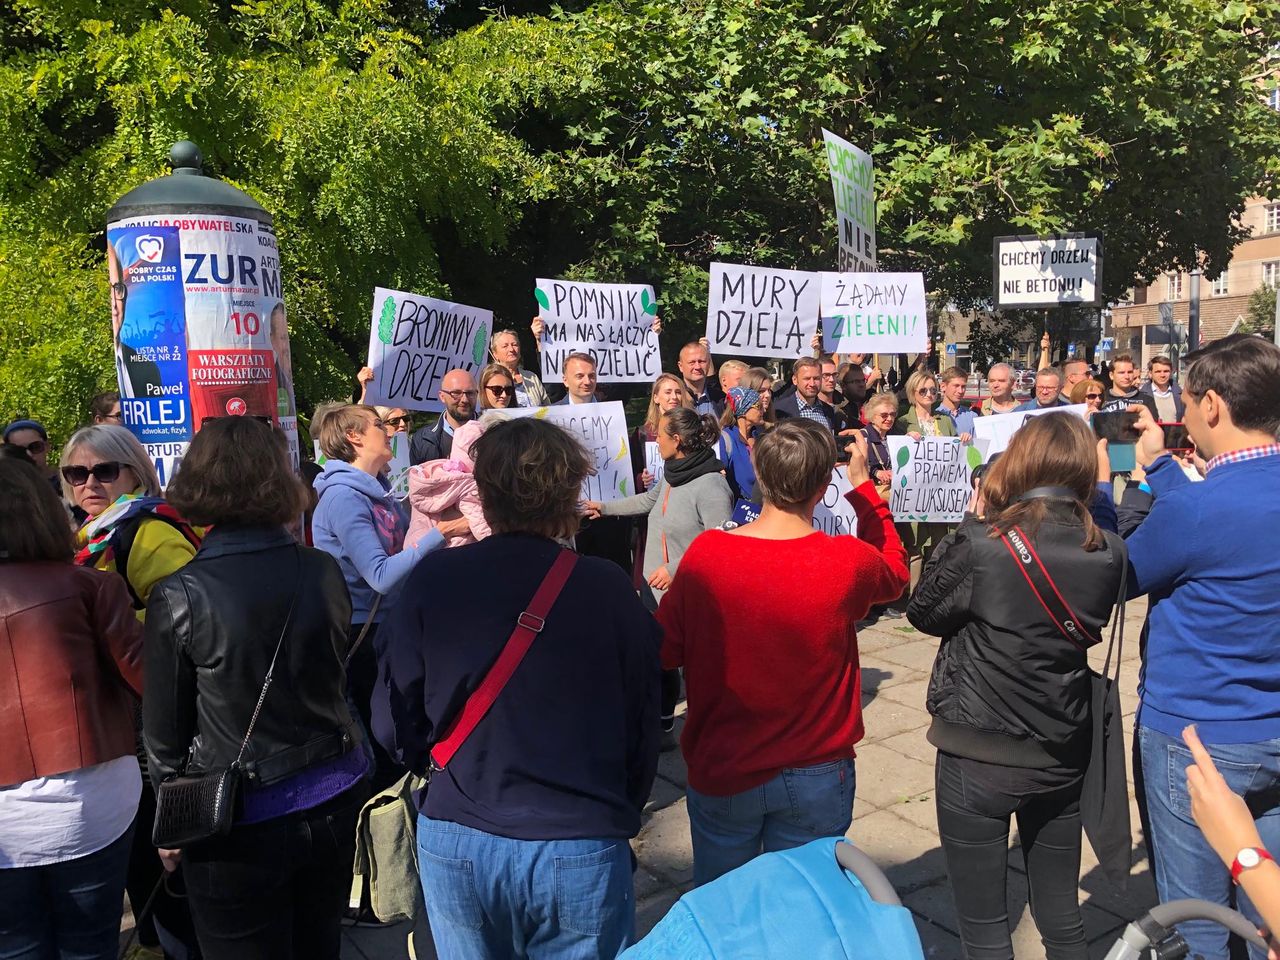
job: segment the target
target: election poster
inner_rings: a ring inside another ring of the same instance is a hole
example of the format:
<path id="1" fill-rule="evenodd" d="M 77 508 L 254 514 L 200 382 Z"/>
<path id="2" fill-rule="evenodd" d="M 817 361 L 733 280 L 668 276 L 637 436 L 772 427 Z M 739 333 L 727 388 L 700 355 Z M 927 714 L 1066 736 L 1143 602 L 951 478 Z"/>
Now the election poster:
<path id="1" fill-rule="evenodd" d="M 718 263 L 711 263 L 706 335 L 712 354 L 769 358 L 796 358 L 812 355 L 811 342 L 817 328 L 819 313 L 819 279 L 816 273 L 774 268 Z"/>
<path id="2" fill-rule="evenodd" d="M 982 461 L 982 454 L 977 447 L 964 445 L 956 437 L 925 437 L 919 440 L 892 436 L 887 438 L 893 471 L 890 506 L 895 521 L 956 523 L 961 520 L 971 494 L 971 473 Z"/>
<path id="3" fill-rule="evenodd" d="M 875 230 L 874 165 L 870 155 L 842 138 L 824 129 L 823 136 L 827 163 L 830 173 L 836 208 L 839 246 L 838 268 L 842 272 L 873 272 L 877 265 Z"/>
<path id="4" fill-rule="evenodd" d="M 624 407 L 619 400 L 604 403 L 570 404 L 528 408 L 524 407 L 509 409 L 503 412 L 512 417 L 531 416 L 553 422 L 565 429 L 585 446 L 596 467 L 596 474 L 583 480 L 582 499 L 596 501 L 618 500 L 635 494 Z"/>
<path id="5" fill-rule="evenodd" d="M 602 383 L 652 382 L 662 371 L 658 335 L 652 329 L 658 308 L 652 286 L 644 284 L 593 283 L 538 278 L 536 282 L 535 297 L 544 326 L 541 355 L 542 378 L 549 383 L 562 380 L 565 357 L 574 352 L 589 353 L 596 359 L 598 381 Z"/>
<path id="6" fill-rule="evenodd" d="M 123 423 L 138 437 L 154 460 L 163 486 L 170 480 L 192 436 L 209 420 L 227 416 L 252 416 L 270 420 L 286 433 L 292 452 L 297 453 L 296 411 L 285 305 L 282 295 L 276 237 L 268 222 L 212 213 L 128 217 L 108 224 L 107 263 L 110 283 L 113 341 Z"/>
<path id="7" fill-rule="evenodd" d="M 997 236 L 993 242 L 993 284 L 997 308 L 1048 308 L 1064 304 L 1101 305 L 1101 279 L 1102 239 L 1096 235 L 1073 233 L 1050 237 L 1022 236 Z"/>
<path id="8" fill-rule="evenodd" d="M 824 351 L 831 353 L 899 353 L 924 352 L 928 342 L 926 304 L 923 277 L 921 273 L 847 273 L 821 272 L 820 277 L 820 303 L 823 331 Z"/>
<path id="9" fill-rule="evenodd" d="M 366 392 L 366 402 L 372 405 L 436 412 L 444 410 L 439 395 L 444 376 L 451 370 L 464 369 L 477 378 L 487 362 L 493 321 L 492 311 L 401 291 L 377 287 L 374 292 L 367 365 L 375 372 Z"/>
<path id="10" fill-rule="evenodd" d="M 1088 409 L 1086 404 L 1073 405 L 991 415 L 977 418 L 974 423 L 974 433 L 975 443 L 986 443 L 984 463 L 993 456 L 1006 450 L 1012 437 L 1023 425 L 1028 418 L 1049 414 L 1068 414 L 1087 418 Z"/>

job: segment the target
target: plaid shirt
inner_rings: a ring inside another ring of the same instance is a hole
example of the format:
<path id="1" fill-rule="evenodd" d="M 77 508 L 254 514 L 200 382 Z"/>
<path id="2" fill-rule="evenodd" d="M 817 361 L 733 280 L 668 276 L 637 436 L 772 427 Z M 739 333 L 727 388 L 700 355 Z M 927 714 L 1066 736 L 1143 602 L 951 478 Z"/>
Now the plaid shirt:
<path id="1" fill-rule="evenodd" d="M 1242 449 L 1218 455 L 1209 460 L 1206 465 L 1206 474 L 1222 464 L 1237 463 L 1272 456 L 1280 455 L 1280 443 L 1272 443 Z"/>
<path id="2" fill-rule="evenodd" d="M 821 401 L 815 400 L 814 405 L 809 405 L 797 392 L 796 397 L 797 409 L 801 417 L 817 422 L 826 427 L 830 428 L 830 424 L 822 409 Z"/>

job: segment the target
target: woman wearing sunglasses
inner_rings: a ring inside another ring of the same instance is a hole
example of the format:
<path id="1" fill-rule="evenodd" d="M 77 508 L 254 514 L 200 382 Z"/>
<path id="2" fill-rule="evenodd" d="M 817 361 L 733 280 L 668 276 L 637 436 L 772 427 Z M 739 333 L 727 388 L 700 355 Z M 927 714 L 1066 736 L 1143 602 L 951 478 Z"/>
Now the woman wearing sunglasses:
<path id="1" fill-rule="evenodd" d="M 393 438 L 398 434 L 412 432 L 413 427 L 411 414 L 403 408 L 394 408 L 383 406 L 376 406 L 375 408 L 382 422 L 384 431 L 389 439 Z"/>
<path id="2" fill-rule="evenodd" d="M 88 518 L 75 534 L 77 564 L 120 574 L 125 583 L 137 618 L 144 621 L 146 603 L 155 585 L 184 566 L 195 556 L 203 531 L 190 526 L 162 498 L 156 467 L 143 446 L 126 427 L 99 423 L 75 432 L 63 450 L 60 471 L 64 498 L 84 511 Z M 135 917 L 140 915 L 163 870 L 150 839 L 150 825 L 154 819 L 155 797 L 146 773 L 145 756 L 139 745 L 138 756 L 144 776 L 126 887 Z M 139 924 L 138 939 L 143 947 L 157 948 L 161 940 L 157 927 L 194 947 L 194 936 L 185 900 L 169 894 L 172 883 L 157 894 L 152 909 Z"/>
<path id="3" fill-rule="evenodd" d="M 1093 379 L 1086 379 L 1076 384 L 1071 390 L 1070 399 L 1072 404 L 1079 404 L 1083 403 L 1087 405 L 1087 414 L 1091 415 L 1098 412 L 1105 397 L 1105 386 L 1100 382 Z"/>
<path id="4" fill-rule="evenodd" d="M 494 363 L 485 367 L 479 378 L 479 402 L 481 410 L 513 408 L 517 406 L 515 384 L 512 375 L 506 367 L 500 364 Z"/>

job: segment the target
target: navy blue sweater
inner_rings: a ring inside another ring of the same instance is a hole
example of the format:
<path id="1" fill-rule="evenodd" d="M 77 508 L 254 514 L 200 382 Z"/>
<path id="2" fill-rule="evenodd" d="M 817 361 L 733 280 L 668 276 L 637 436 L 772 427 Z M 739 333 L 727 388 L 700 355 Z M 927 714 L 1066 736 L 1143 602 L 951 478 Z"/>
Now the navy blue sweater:
<path id="1" fill-rule="evenodd" d="M 655 775 L 659 745 L 660 627 L 641 604 L 627 574 L 609 561 L 582 556 L 530 649 L 491 709 L 443 772 L 433 776 L 422 813 L 431 818 L 455 822 L 500 836 L 530 840 L 634 837 Z M 561 548 L 549 539 L 511 534 L 429 554 L 411 573 L 398 603 L 377 633 L 383 685 L 373 699 L 373 733 L 391 754 L 415 771 L 427 770 L 430 749 L 487 673 Z"/>
<path id="2" fill-rule="evenodd" d="M 1138 723 L 1177 738 L 1185 724 L 1197 723 L 1201 737 L 1208 743 L 1246 743 L 1280 738 L 1280 643 L 1276 642 L 1280 613 L 1280 455 L 1216 466 L 1202 483 L 1190 483 L 1173 458 L 1164 455 L 1147 471 L 1147 482 L 1156 496 L 1149 515 L 1128 539 L 1131 595 L 1149 594 L 1148 636 L 1140 685 Z"/>

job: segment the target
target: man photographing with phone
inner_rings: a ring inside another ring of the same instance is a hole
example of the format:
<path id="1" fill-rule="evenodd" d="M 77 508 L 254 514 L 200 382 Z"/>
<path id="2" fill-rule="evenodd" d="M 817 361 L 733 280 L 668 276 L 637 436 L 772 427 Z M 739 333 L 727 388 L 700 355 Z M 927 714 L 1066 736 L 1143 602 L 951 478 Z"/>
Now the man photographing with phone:
<path id="1" fill-rule="evenodd" d="M 1128 537 L 1131 595 L 1150 594 L 1135 735 L 1157 888 L 1161 902 L 1196 897 L 1226 905 L 1232 898 L 1232 875 L 1186 815 L 1186 769 L 1192 760 L 1179 735 L 1192 723 L 1231 789 L 1247 800 L 1267 850 L 1280 856 L 1280 649 L 1275 628 L 1280 621 L 1280 469 L 1280 347 L 1247 334 L 1228 337 L 1188 356 L 1182 388 L 1186 429 L 1206 464 L 1204 482 L 1192 483 L 1166 448 L 1165 432 L 1146 405 L 1138 407 L 1136 458 L 1146 469 L 1145 483 L 1154 499 L 1149 515 Z M 1227 957 L 1227 932 L 1211 923 L 1196 921 L 1179 925 L 1194 955 Z"/>

